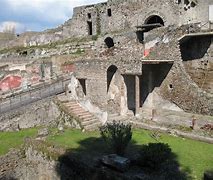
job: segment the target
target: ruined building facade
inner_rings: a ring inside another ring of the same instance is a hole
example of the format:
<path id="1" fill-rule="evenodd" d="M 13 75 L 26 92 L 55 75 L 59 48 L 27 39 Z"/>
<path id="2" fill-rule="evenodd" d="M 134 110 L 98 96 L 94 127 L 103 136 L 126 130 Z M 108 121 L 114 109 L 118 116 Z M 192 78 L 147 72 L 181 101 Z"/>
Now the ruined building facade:
<path id="1" fill-rule="evenodd" d="M 81 36 L 102 35 L 102 44 L 100 41 L 99 47 L 109 48 L 107 57 L 101 55 L 95 59 L 75 62 L 76 70 L 73 75 L 70 87 L 70 92 L 72 97 L 78 100 L 87 108 L 98 116 L 107 117 L 103 114 L 114 115 L 136 115 L 141 114 L 152 118 L 159 117 L 163 114 L 166 116 L 169 112 L 173 112 L 174 116 L 181 112 L 187 112 L 208 115 L 212 115 L 213 111 L 212 86 L 213 66 L 212 62 L 213 58 L 212 13 L 213 0 L 205 1 L 171 0 L 161 1 L 148 0 L 122 1 L 117 0 L 99 4 L 79 7 L 75 8 L 73 18 L 64 25 L 64 32 L 77 36 Z"/>
<path id="2" fill-rule="evenodd" d="M 68 44 L 62 54 L 70 52 L 73 47 L 78 48 L 83 51 L 88 51 L 87 55 L 72 62 L 71 81 L 68 87 L 68 93 L 70 98 L 75 100 L 92 113 L 103 122 L 113 116 L 136 116 L 165 121 L 181 121 L 183 113 L 190 113 L 184 117 L 191 118 L 191 114 L 208 115 L 212 116 L 213 112 L 213 10 L 213 0 L 109 0 L 108 2 L 85 6 L 76 7 L 72 18 L 59 27 L 55 29 L 36 34 L 24 34 L 6 43 L 0 44 L 0 48 L 10 47 L 14 44 L 21 46 L 40 46 L 46 44 L 65 40 L 68 38 L 83 38 L 76 45 Z M 44 51 L 54 56 L 57 51 L 51 54 L 51 51 Z M 9 57 L 11 55 L 7 54 L 5 56 Z"/>
<path id="3" fill-rule="evenodd" d="M 184 24 L 197 23 L 205 24 L 211 20 L 212 16 L 212 0 L 201 1 L 197 0 L 167 0 L 163 1 L 147 0 L 110 0 L 107 2 L 94 5 L 83 6 L 74 8 L 73 18 L 66 23 L 67 27 L 64 27 L 64 34 L 68 33 L 77 36 L 93 35 L 102 34 L 119 31 L 144 25 L 144 24 L 159 23 L 166 26 L 175 24 L 179 26 Z"/>

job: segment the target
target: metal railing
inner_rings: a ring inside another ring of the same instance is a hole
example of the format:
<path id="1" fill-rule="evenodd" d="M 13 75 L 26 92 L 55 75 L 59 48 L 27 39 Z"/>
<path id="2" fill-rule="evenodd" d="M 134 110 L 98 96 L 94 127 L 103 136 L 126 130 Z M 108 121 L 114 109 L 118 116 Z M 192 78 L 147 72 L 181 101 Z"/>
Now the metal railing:
<path id="1" fill-rule="evenodd" d="M 0 100 L 0 115 L 9 111 L 14 110 L 26 105 L 40 100 L 49 97 L 54 96 L 61 93 L 65 92 L 67 84 L 69 83 L 69 79 L 67 78 L 63 78 L 54 82 L 48 83 L 43 83 L 38 87 L 37 87 L 23 91 L 19 93 L 4 99 Z"/>

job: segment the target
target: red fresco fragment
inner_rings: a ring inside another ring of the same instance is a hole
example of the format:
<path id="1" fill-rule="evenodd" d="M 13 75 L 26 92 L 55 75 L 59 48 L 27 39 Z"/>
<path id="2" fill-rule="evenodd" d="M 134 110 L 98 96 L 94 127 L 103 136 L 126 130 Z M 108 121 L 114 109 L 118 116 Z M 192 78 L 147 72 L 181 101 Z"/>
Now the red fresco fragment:
<path id="1" fill-rule="evenodd" d="M 10 75 L 12 76 L 8 76 L 1 80 L 0 83 L 0 90 L 5 91 L 6 91 L 20 87 L 22 82 L 22 78 L 20 76 Z"/>
<path id="2" fill-rule="evenodd" d="M 149 55 L 151 50 L 149 49 L 145 49 L 144 52 L 144 57 L 148 56 Z"/>
<path id="3" fill-rule="evenodd" d="M 63 73 L 74 72 L 75 70 L 75 66 L 72 64 L 68 64 L 70 65 L 66 65 L 62 66 L 62 71 Z"/>
<path id="4" fill-rule="evenodd" d="M 38 83 L 41 78 L 39 77 L 41 76 L 36 76 L 34 75 L 30 80 L 31 83 L 33 84 Z"/>

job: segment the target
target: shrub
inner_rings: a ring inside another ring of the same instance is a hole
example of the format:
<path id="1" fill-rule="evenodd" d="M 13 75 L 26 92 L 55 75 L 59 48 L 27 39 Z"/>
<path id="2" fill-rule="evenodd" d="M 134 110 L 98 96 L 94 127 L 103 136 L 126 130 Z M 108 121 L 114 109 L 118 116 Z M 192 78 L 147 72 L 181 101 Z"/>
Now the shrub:
<path id="1" fill-rule="evenodd" d="M 167 163 L 170 161 L 172 161 L 174 158 L 174 156 L 171 150 L 171 149 L 168 144 L 158 143 L 150 143 L 147 145 L 143 145 L 141 150 L 140 152 L 139 165 L 147 168 L 150 170 L 158 170 L 161 168 L 162 164 Z"/>
<path id="2" fill-rule="evenodd" d="M 125 124 L 118 122 L 113 121 L 113 123 L 112 124 L 108 123 L 100 128 L 100 132 L 102 137 L 110 146 L 115 152 L 117 154 L 123 156 L 125 152 L 125 150 L 132 137 L 132 129 L 130 124 Z"/>

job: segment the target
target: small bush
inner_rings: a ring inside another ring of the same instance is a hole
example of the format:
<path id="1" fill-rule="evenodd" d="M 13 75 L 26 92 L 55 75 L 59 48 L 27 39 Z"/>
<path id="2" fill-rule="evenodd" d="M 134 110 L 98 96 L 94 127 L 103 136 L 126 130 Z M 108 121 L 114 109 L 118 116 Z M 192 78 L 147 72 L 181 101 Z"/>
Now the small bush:
<path id="1" fill-rule="evenodd" d="M 117 154 L 123 156 L 125 152 L 125 150 L 132 137 L 132 129 L 130 124 L 126 124 L 126 125 L 122 123 L 113 121 L 113 123 L 111 124 L 107 123 L 107 124 L 101 127 L 100 128 L 100 132 L 102 137 L 110 146 L 115 152 Z"/>
<path id="2" fill-rule="evenodd" d="M 168 161 L 172 161 L 174 156 L 171 150 L 171 149 L 168 144 L 158 143 L 150 143 L 147 145 L 143 145 L 141 150 L 140 153 L 139 165 L 143 167 L 147 168 L 150 170 L 159 170 L 161 167 L 163 163 L 168 163 Z"/>

